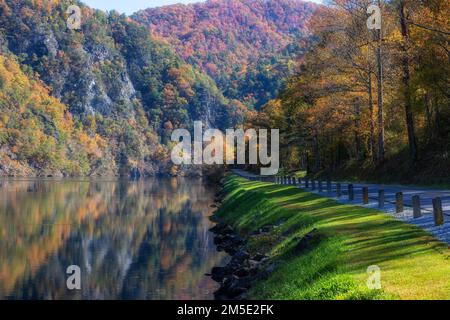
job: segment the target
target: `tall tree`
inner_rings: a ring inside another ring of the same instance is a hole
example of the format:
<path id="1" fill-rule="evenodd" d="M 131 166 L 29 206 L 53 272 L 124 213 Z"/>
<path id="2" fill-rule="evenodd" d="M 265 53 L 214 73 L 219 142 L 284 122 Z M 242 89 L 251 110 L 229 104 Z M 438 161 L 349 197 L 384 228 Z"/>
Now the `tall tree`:
<path id="1" fill-rule="evenodd" d="M 400 25 L 402 38 L 402 42 L 401 49 L 403 54 L 401 59 L 402 69 L 402 75 L 404 98 L 404 106 L 406 119 L 406 123 L 408 135 L 409 148 L 411 160 L 416 163 L 418 157 L 417 144 L 414 126 L 414 118 L 412 110 L 411 102 L 410 87 L 410 68 L 409 66 L 410 62 L 408 49 L 409 47 L 409 35 L 407 18 L 406 5 L 406 1 L 400 0 L 398 6 L 399 15 L 400 21 Z"/>

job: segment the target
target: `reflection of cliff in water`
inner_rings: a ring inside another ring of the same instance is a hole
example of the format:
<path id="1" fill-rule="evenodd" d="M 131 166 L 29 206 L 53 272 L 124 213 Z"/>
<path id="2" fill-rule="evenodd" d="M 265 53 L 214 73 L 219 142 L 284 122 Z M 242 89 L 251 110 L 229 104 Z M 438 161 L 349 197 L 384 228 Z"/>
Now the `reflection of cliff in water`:
<path id="1" fill-rule="evenodd" d="M 23 181 L 19 182 L 3 181 L 0 203 L 0 298 L 69 299 L 75 298 L 90 299 L 118 298 L 133 299 L 177 299 L 210 298 L 216 285 L 204 275 L 214 264 L 218 264 L 222 256 L 216 253 L 209 230 L 211 226 L 208 217 L 213 195 L 199 180 L 184 179 L 154 180 L 134 182 L 114 181 Z M 66 267 L 73 264 L 80 265 L 82 272 L 82 291 L 70 291 L 66 289 Z"/>

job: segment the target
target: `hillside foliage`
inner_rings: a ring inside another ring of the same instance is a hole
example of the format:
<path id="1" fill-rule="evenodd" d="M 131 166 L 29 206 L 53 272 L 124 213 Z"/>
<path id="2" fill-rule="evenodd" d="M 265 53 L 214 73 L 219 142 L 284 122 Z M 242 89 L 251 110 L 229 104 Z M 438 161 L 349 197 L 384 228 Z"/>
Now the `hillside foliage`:
<path id="1" fill-rule="evenodd" d="M 48 89 L 38 80 L 27 77 L 20 68 L 17 62 L 10 58 L 0 56 L 0 164 L 0 174 L 15 174 L 32 175 L 38 172 L 46 172 L 50 174 L 83 175 L 89 173 L 91 166 L 102 157 L 106 142 L 97 134 L 87 134 L 75 121 L 65 105 L 49 95 Z"/>
<path id="2" fill-rule="evenodd" d="M 107 13 L 78 4 L 82 11 L 81 30 L 71 30 L 65 25 L 69 16 L 65 11 L 74 1 L 0 0 L 0 41 L 1 51 L 17 56 L 20 63 L 38 76 L 49 88 L 51 94 L 67 106 L 74 119 L 91 135 L 98 135 L 107 142 L 104 157 L 90 169 L 90 174 L 151 174 L 168 170 L 168 141 L 171 129 L 182 127 L 190 128 L 194 120 L 201 120 L 208 125 L 220 128 L 228 127 L 241 120 L 245 109 L 238 100 L 231 101 L 225 98 L 211 78 L 185 62 L 167 45 L 151 37 L 147 29 L 123 15 L 113 12 Z"/>
<path id="3" fill-rule="evenodd" d="M 137 12 L 133 17 L 136 21 L 146 24 L 154 35 L 164 40 L 176 49 L 182 58 L 189 63 L 202 69 L 216 81 L 219 88 L 223 90 L 226 97 L 240 100 L 248 106 L 257 109 L 278 94 L 283 85 L 283 79 L 291 73 L 297 56 L 303 53 L 308 43 L 309 34 L 305 24 L 316 7 L 314 4 L 297 0 L 228 0 L 226 1 L 209 1 L 187 5 L 175 5 L 149 9 Z"/>

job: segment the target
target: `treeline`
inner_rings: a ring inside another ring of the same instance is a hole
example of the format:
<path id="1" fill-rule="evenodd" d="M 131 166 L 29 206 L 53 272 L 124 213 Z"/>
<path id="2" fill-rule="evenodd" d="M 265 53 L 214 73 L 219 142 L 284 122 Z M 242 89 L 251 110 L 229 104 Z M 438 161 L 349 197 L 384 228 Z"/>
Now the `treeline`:
<path id="1" fill-rule="evenodd" d="M 313 49 L 302 59 L 297 75 L 289 80 L 286 90 L 281 95 L 264 106 L 262 115 L 250 122 L 281 129 L 282 134 L 283 166 L 292 169 L 304 168 L 311 173 L 350 177 L 423 182 L 430 182 L 433 176 L 439 183 L 450 176 L 450 117 L 449 92 L 450 56 L 448 43 L 450 34 L 448 27 L 449 2 L 444 0 L 414 1 L 395 0 L 374 2 L 381 8 L 382 25 L 380 31 L 367 28 L 367 9 L 372 2 L 365 0 L 335 0 L 317 10 L 310 23 L 310 27 L 315 36 L 316 43 Z"/>

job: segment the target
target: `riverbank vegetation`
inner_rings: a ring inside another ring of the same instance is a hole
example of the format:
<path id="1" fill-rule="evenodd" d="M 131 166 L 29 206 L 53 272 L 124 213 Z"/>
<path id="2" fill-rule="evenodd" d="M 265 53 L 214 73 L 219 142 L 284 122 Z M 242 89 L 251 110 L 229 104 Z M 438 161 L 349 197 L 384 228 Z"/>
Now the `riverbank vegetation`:
<path id="1" fill-rule="evenodd" d="M 229 175 L 226 179 L 224 190 L 226 194 L 222 205 L 216 215 L 218 219 L 233 226 L 245 237 L 264 227 L 270 226 L 267 233 L 249 237 L 248 248 L 250 252 L 262 252 L 269 255 L 275 267 L 268 279 L 259 281 L 251 290 L 248 298 L 255 299 L 450 299 L 450 272 L 448 247 L 417 227 L 395 220 L 391 217 L 375 210 L 349 205 L 343 205 L 331 200 L 300 190 L 296 187 L 251 181 Z M 381 289 L 369 290 L 367 284 L 368 276 L 367 267 L 377 265 L 381 271 Z M 306 234 L 311 238 L 306 245 L 300 245 Z"/>

